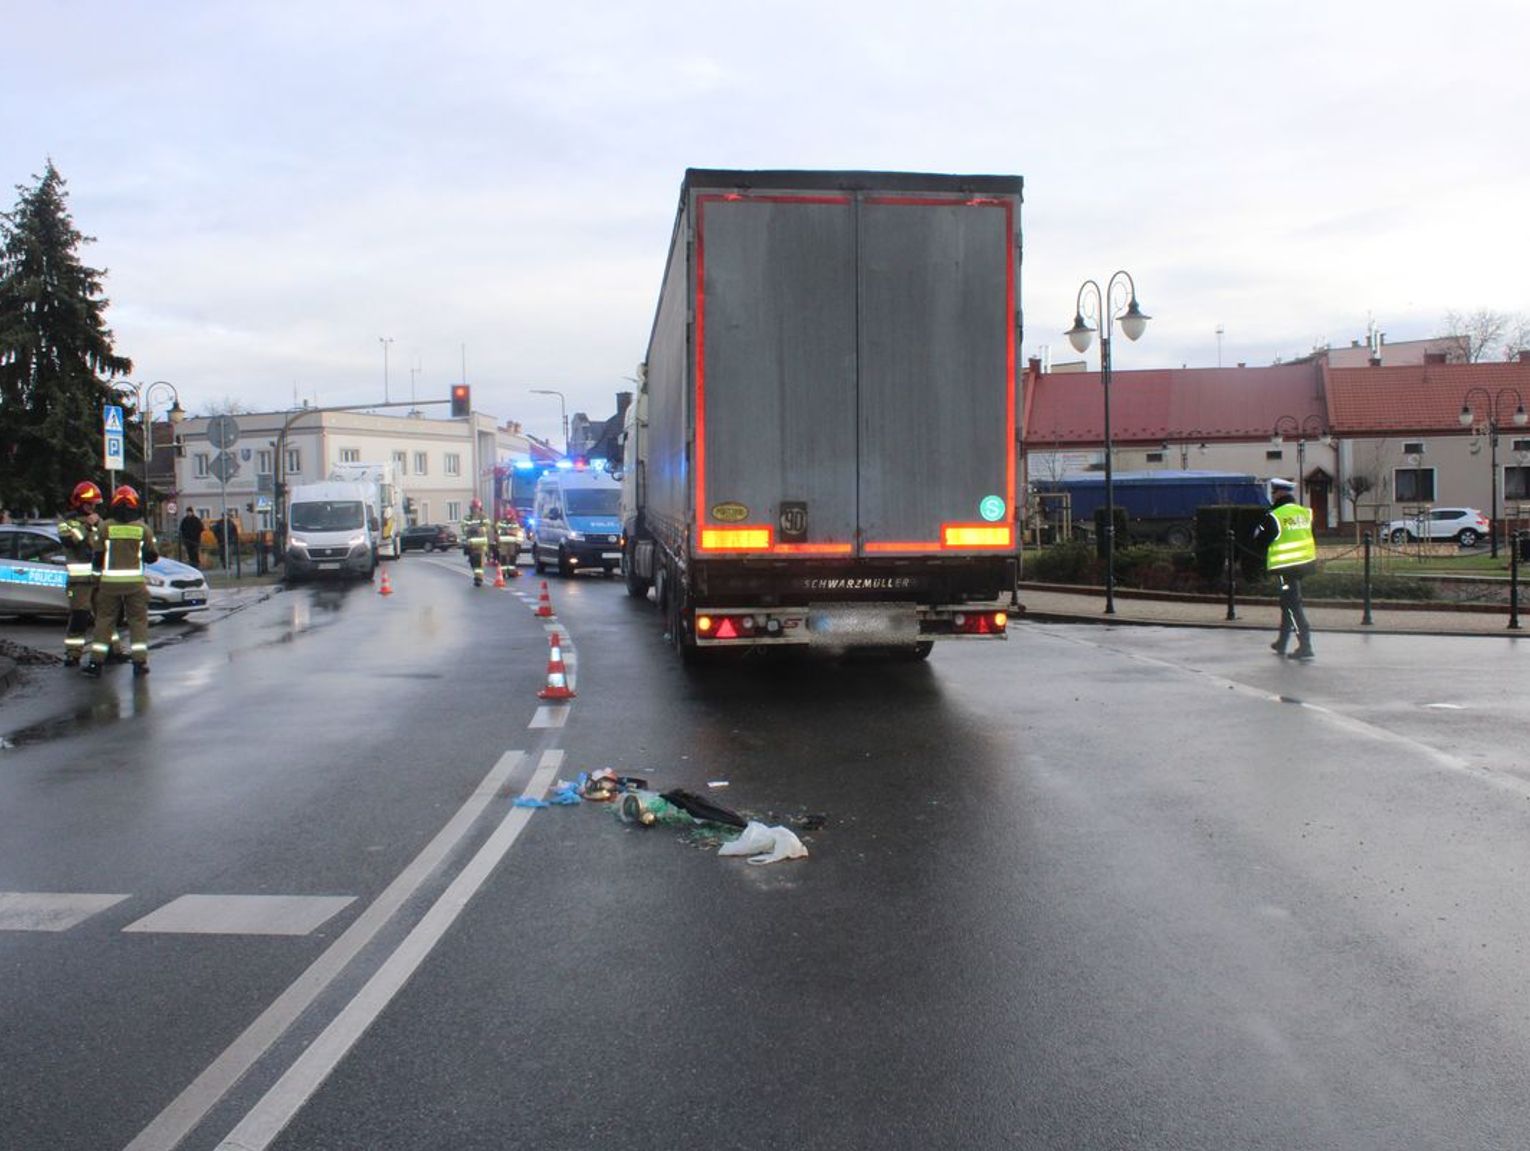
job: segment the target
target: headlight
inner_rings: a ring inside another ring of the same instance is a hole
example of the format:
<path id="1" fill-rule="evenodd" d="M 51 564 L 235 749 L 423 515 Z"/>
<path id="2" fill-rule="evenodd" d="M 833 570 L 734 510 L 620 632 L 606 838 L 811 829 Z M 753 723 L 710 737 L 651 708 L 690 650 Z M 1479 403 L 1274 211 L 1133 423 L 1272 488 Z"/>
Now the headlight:
<path id="1" fill-rule="evenodd" d="M 163 587 L 167 585 L 168 581 L 166 578 L 156 573 L 145 571 L 145 581 L 147 585 L 155 587 Z"/>
<path id="2" fill-rule="evenodd" d="M 573 542 L 581 542 L 585 539 L 584 534 L 578 531 L 569 531 L 566 536 L 566 540 Z"/>

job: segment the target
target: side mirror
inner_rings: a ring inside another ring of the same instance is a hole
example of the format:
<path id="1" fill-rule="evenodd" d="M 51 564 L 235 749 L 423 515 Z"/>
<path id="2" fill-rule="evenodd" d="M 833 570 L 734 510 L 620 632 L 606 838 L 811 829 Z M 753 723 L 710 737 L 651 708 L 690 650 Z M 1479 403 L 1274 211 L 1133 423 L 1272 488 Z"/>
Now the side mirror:
<path id="1" fill-rule="evenodd" d="M 550 507 L 545 512 L 543 518 L 550 521 L 560 520 L 562 516 L 561 510 L 555 507 Z"/>
<path id="2" fill-rule="evenodd" d="M 369 516 L 368 519 L 369 530 L 374 533 L 379 532 L 380 528 L 378 518 L 375 516 Z"/>

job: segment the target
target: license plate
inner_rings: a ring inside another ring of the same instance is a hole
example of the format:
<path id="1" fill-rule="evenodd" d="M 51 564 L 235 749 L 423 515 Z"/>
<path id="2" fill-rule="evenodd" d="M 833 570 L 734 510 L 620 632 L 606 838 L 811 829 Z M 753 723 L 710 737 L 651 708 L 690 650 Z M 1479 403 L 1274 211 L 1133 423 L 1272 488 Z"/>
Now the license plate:
<path id="1" fill-rule="evenodd" d="M 319 570 L 336 570 L 341 566 L 339 562 L 335 561 L 328 561 L 326 562 L 320 562 L 316 565 Z"/>
<path id="2" fill-rule="evenodd" d="M 602 560 L 607 561 L 616 561 L 621 559 L 621 554 L 618 552 L 607 552 L 602 554 Z"/>

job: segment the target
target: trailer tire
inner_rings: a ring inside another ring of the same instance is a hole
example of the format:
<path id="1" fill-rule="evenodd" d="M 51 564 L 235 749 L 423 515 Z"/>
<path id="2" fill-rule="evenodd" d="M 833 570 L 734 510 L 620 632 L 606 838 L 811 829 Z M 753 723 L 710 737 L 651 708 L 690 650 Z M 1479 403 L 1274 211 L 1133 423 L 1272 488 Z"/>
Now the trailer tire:
<path id="1" fill-rule="evenodd" d="M 923 661 L 928 659 L 932 652 L 934 645 L 932 641 L 919 641 L 914 646 L 912 653 L 912 659 L 916 661 Z"/>
<path id="2" fill-rule="evenodd" d="M 636 573 L 635 562 L 635 544 L 630 541 L 623 553 L 622 568 L 627 594 L 633 598 L 642 598 L 646 596 L 650 587 L 650 581 L 644 579 Z"/>

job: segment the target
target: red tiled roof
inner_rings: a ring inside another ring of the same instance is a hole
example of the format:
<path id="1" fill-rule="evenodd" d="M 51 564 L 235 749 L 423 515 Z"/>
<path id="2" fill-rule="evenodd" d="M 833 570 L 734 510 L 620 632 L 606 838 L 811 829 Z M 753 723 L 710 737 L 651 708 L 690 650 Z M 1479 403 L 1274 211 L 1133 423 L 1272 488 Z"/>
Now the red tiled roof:
<path id="1" fill-rule="evenodd" d="M 1157 444 L 1178 439 L 1243 440 L 1268 438 L 1284 415 L 1309 426 L 1313 416 L 1327 425 L 1320 364 L 1307 363 L 1256 368 L 1113 371 L 1111 389 L 1112 439 L 1117 444 Z M 1103 402 L 1099 373 L 1026 373 L 1024 439 L 1032 450 L 1072 444 L 1097 444 L 1103 442 Z"/>
<path id="2" fill-rule="evenodd" d="M 1484 420 L 1495 397 L 1499 401 L 1496 415 L 1503 426 L 1510 426 L 1516 404 L 1530 402 L 1530 362 L 1439 364 L 1327 369 L 1326 385 L 1334 433 L 1351 435 L 1390 434 L 1463 433 L 1458 417 L 1468 394 L 1475 387 L 1471 405 L 1480 420 Z"/>

